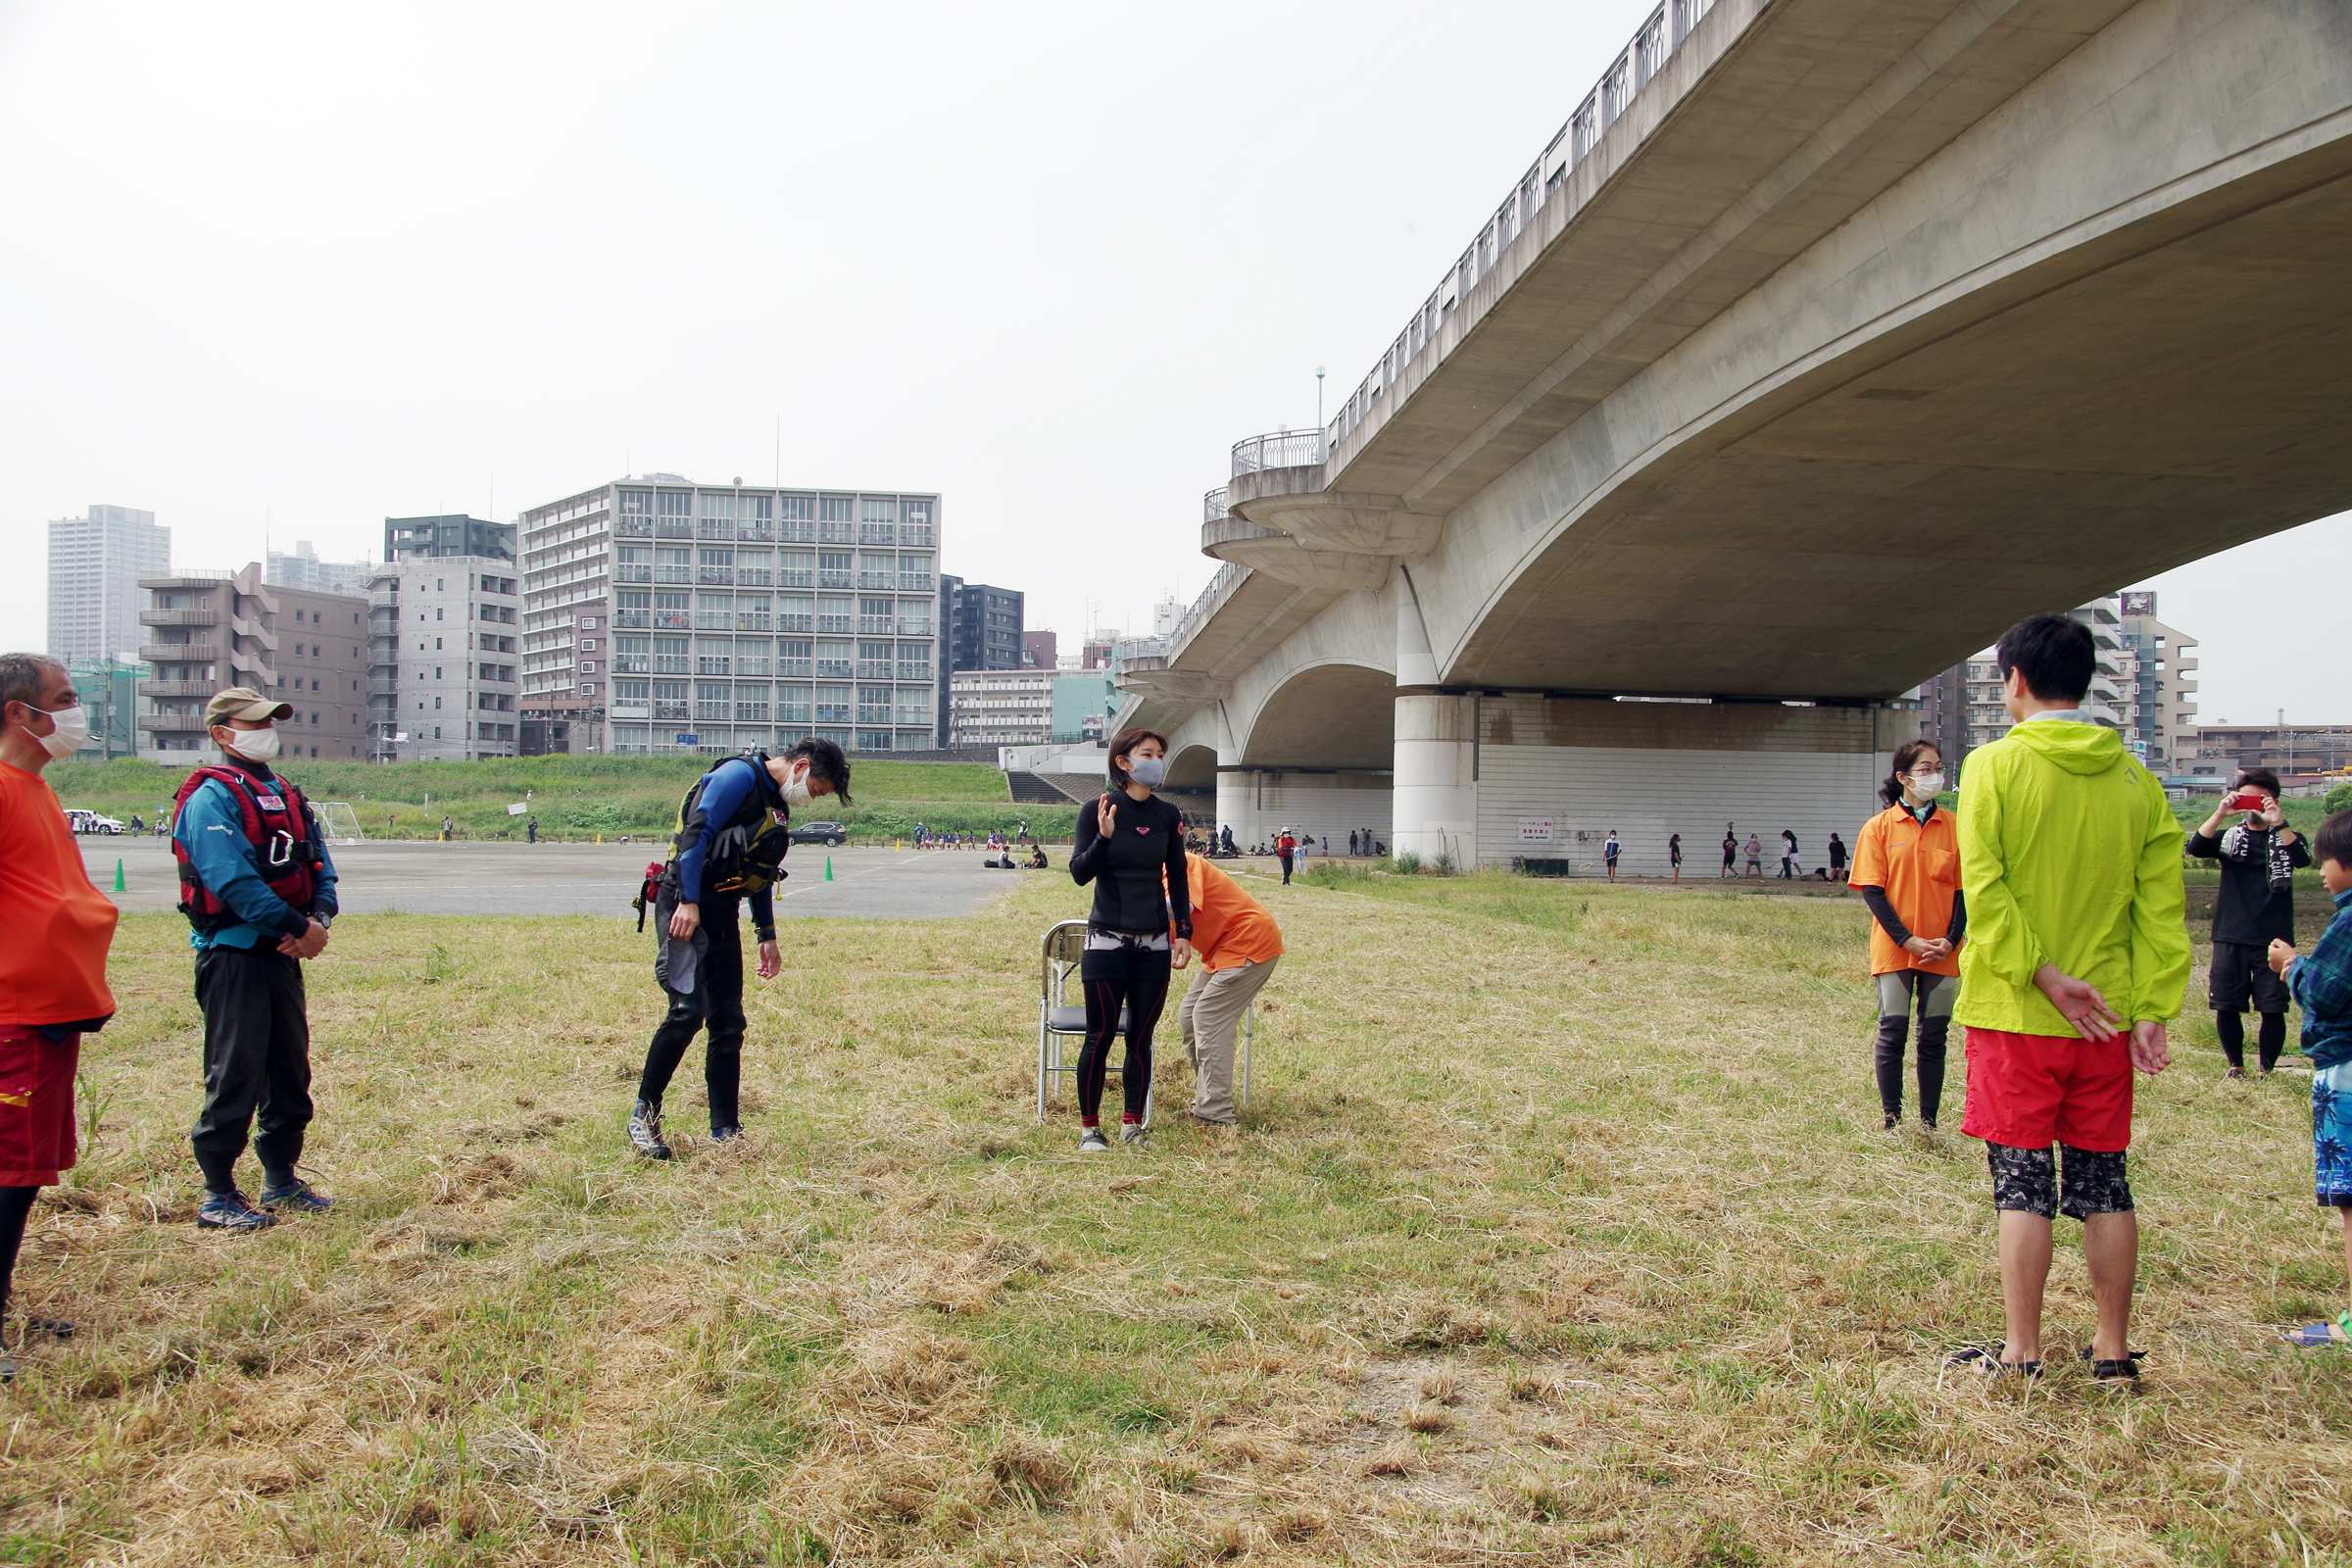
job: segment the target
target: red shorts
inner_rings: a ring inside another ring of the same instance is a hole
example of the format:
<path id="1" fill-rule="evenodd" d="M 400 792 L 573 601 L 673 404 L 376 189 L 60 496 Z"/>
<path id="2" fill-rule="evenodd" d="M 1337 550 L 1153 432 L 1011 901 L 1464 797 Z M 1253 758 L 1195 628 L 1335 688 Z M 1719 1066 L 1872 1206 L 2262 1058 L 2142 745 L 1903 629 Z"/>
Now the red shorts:
<path id="1" fill-rule="evenodd" d="M 55 1043 L 37 1026 L 0 1025 L 0 1187 L 53 1186 L 76 1160 L 74 1095 L 80 1036 L 72 1033 Z"/>
<path id="2" fill-rule="evenodd" d="M 1968 1027 L 1966 1031 L 1967 1087 L 1963 1133 L 1985 1141 L 2017 1148 L 2046 1150 L 2055 1142 L 2091 1152 L 2122 1152 L 2131 1140 L 2133 1081 L 2127 1034 L 2098 1043 L 2073 1036 L 2043 1036 Z"/>

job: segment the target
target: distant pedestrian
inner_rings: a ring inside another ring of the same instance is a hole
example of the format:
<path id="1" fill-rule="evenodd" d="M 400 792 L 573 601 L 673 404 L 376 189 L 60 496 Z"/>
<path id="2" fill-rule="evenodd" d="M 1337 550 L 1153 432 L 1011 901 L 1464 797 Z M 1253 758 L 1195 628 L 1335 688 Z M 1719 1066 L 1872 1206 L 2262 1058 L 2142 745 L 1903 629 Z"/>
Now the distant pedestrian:
<path id="1" fill-rule="evenodd" d="M 535 814 L 527 819 L 526 828 L 526 842 L 535 846 L 538 832 L 538 826 Z"/>
<path id="2" fill-rule="evenodd" d="M 1670 836 L 1669 850 L 1673 883 L 1679 884 L 1681 870 L 1683 863 L 1683 852 L 1679 833 Z"/>
<path id="3" fill-rule="evenodd" d="M 1794 880 L 1799 854 L 1797 841 L 1791 831 L 1784 829 L 1781 835 L 1782 847 L 1780 880 Z"/>
<path id="4" fill-rule="evenodd" d="M 9 1306 L 13 1273 L 29 1212 L 41 1187 L 55 1184 L 76 1158 L 74 1092 L 81 1035 L 102 1029 L 116 1009 L 104 970 L 118 916 L 112 902 L 94 888 L 52 790 L 40 775 L 51 760 L 73 756 L 87 733 L 87 718 L 65 666 L 37 654 L 9 654 L 0 660 L 0 897 L 14 912 L 14 938 L 0 946 L 0 1086 L 10 1109 L 0 1120 L 0 1315 Z M 71 1333 L 71 1325 L 23 1317 L 20 1341 L 28 1343 L 36 1330 L 56 1337 Z M 18 1370 L 14 1359 L 0 1353 L 0 1382 L 12 1381 Z"/>
<path id="5" fill-rule="evenodd" d="M 1763 850 L 1759 837 L 1752 832 L 1744 845 L 1745 870 L 1746 876 L 1762 879 L 1761 862 Z"/>
<path id="6" fill-rule="evenodd" d="M 1295 858 L 1299 843 L 1288 828 L 1282 830 L 1276 841 L 1275 848 L 1281 870 L 1283 885 L 1291 884 Z"/>
<path id="7" fill-rule="evenodd" d="M 1736 873 L 1736 862 L 1740 846 L 1732 824 L 1727 823 L 1727 830 L 1721 846 L 1722 854 L 1722 868 L 1719 879 L 1733 878 Z"/>
<path id="8" fill-rule="evenodd" d="M 1616 880 L 1621 846 L 1616 830 L 1612 828 L 1608 833 L 1603 849 L 1607 881 L 1613 882 Z"/>
<path id="9" fill-rule="evenodd" d="M 1356 830 L 1350 830 L 1349 839 L 1349 853 L 1351 858 L 1358 854 L 1359 839 Z"/>
<path id="10" fill-rule="evenodd" d="M 450 842 L 454 832 L 454 822 L 446 813 L 440 824 L 440 834 L 441 842 Z"/>
<path id="11" fill-rule="evenodd" d="M 1829 875 L 1831 880 L 1841 882 L 1845 880 L 1845 869 L 1848 858 L 1848 852 L 1838 835 L 1833 831 L 1828 844 Z"/>
<path id="12" fill-rule="evenodd" d="M 145 827 L 140 815 L 134 812 L 129 820 L 128 829 L 131 836 L 143 836 L 145 832 Z"/>

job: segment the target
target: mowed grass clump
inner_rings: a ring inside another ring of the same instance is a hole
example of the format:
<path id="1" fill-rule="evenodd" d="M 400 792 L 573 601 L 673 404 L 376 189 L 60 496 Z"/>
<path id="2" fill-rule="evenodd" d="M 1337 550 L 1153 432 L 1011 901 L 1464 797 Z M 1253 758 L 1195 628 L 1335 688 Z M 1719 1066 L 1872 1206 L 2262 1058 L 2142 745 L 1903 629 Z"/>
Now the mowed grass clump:
<path id="1" fill-rule="evenodd" d="M 1978 1146 L 1890 1140 L 1877 1131 L 1859 903 L 1468 878 L 1251 887 L 1277 912 L 1292 950 L 1261 1004 L 1255 1096 L 1238 1131 L 1192 1126 L 1180 1049 L 1163 1052 L 1156 1148 L 1081 1161 L 1066 1099 L 1042 1132 L 1033 1117 L 1035 936 L 1084 899 L 1060 876 L 1020 879 L 989 914 L 933 922 L 788 921 L 785 976 L 752 991 L 745 1150 L 718 1152 L 699 1138 L 699 1053 L 671 1093 L 674 1163 L 632 1162 L 619 1132 L 655 1005 L 649 940 L 612 921 L 348 917 L 312 976 L 319 1106 L 310 1163 L 338 1210 L 248 1239 L 197 1233 L 184 1133 L 197 1105 L 198 1028 L 175 922 L 127 917 L 114 969 L 123 1014 L 88 1052 L 101 1133 L 74 1185 L 35 1211 L 22 1304 L 84 1324 L 10 1388 L 0 1559 L 45 1563 L 1462 1562 L 1575 1560 L 1725 1564 L 1870 1559 L 2192 1563 L 2346 1560 L 2351 1361 L 2289 1350 L 2268 1327 L 2335 1301 L 2341 1246 L 2310 1205 L 2307 1081 L 2226 1084 L 2203 1053 L 2143 1091 L 2134 1181 L 2143 1208 L 2140 1396 L 2094 1390 L 2070 1362 L 2023 1398 L 1940 1368 L 1952 1345 L 1999 1335 L 1991 1219 Z M 2063 1357 L 2092 1315 L 2071 1225 L 2053 1277 L 2051 1344 Z"/>

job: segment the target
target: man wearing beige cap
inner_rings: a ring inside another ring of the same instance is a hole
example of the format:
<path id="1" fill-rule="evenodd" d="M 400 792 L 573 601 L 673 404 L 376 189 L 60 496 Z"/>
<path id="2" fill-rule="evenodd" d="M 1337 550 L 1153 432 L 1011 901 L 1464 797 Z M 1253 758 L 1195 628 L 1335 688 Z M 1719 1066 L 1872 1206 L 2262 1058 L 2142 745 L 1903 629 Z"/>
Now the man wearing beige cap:
<path id="1" fill-rule="evenodd" d="M 292 710 L 248 687 L 217 693 L 205 710 L 211 738 L 222 751 L 223 762 L 193 768 L 174 801 L 173 847 L 196 957 L 195 993 L 205 1018 L 205 1101 L 191 1138 L 208 1193 L 197 1222 L 208 1228 L 254 1230 L 273 1224 L 276 1212 L 318 1212 L 330 1206 L 295 1170 L 313 1112 L 306 997 L 300 962 L 324 951 L 336 907 L 335 873 L 314 813 L 302 794 L 270 768 L 279 747 L 274 723 Z M 259 1131 L 251 1140 L 265 1176 L 258 1207 L 239 1191 L 233 1173 L 258 1114 Z"/>

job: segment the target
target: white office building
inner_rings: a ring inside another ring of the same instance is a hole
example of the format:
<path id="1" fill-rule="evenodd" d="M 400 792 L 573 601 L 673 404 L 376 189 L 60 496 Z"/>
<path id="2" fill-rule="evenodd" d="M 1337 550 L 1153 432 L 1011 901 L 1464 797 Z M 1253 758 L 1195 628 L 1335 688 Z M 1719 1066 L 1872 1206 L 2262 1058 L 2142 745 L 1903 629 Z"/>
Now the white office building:
<path id="1" fill-rule="evenodd" d="M 265 557 L 265 581 L 268 585 L 365 596 L 378 569 L 371 561 L 328 562 L 319 560 L 311 541 L 297 541 L 291 555 L 270 551 Z"/>
<path id="2" fill-rule="evenodd" d="M 387 562 L 368 584 L 369 627 L 368 699 L 372 757 L 379 760 L 471 760 L 519 755 L 520 592 L 513 561 L 477 556 L 418 556 Z"/>
<path id="3" fill-rule="evenodd" d="M 700 484 L 670 473 L 620 479 L 524 513 L 518 527 L 524 602 L 522 696 L 526 733 L 543 729 L 546 751 L 632 753 L 777 748 L 815 734 L 861 753 L 929 749 L 939 744 L 938 495 Z"/>
<path id="4" fill-rule="evenodd" d="M 51 657 L 70 662 L 109 659 L 134 662 L 141 643 L 140 614 L 149 608 L 148 595 L 138 581 L 170 574 L 171 529 L 156 525 L 152 512 L 108 505 L 91 505 L 83 517 L 55 519 L 49 523 L 49 570 L 46 650 Z"/>

